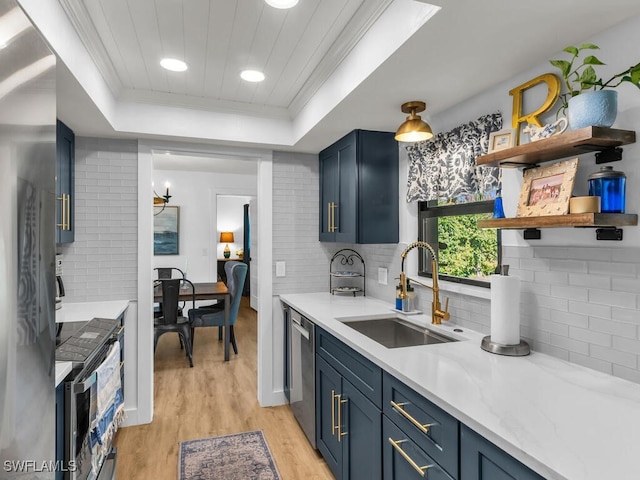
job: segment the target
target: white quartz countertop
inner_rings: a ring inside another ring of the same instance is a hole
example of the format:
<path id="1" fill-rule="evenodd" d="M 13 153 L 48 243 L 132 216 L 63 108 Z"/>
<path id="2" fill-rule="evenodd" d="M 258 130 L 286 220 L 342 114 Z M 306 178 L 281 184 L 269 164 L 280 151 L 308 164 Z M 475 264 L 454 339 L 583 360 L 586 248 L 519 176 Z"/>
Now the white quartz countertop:
<path id="1" fill-rule="evenodd" d="M 417 391 L 487 439 L 547 479 L 589 480 L 616 479 L 623 480 L 640 479 L 640 385 L 611 376 L 537 352 L 525 357 L 508 357 L 488 353 L 480 348 L 482 334 L 465 329 L 460 335 L 453 332 L 454 325 L 432 326 L 437 330 L 464 340 L 452 343 L 389 349 L 348 327 L 335 318 L 389 314 L 394 305 L 370 298 L 337 296 L 325 293 L 280 295 L 282 300 L 321 327 Z M 410 315 L 407 320 L 430 327 L 430 317 L 423 315 Z"/>
<path id="2" fill-rule="evenodd" d="M 56 310 L 56 323 L 67 322 L 89 321 L 94 318 L 105 318 L 116 319 L 127 309 L 129 302 L 126 300 L 116 300 L 112 301 L 88 302 L 71 303 L 67 303 L 63 301 L 61 309 Z"/>
<path id="3" fill-rule="evenodd" d="M 55 367 L 55 385 L 56 387 L 62 382 L 72 369 L 72 362 L 56 362 Z"/>

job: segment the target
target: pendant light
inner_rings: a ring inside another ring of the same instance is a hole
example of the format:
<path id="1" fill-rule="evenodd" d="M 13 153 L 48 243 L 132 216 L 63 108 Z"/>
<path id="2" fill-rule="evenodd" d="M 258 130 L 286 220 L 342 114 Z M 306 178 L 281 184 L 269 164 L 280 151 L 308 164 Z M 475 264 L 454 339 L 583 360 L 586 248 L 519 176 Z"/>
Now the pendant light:
<path id="1" fill-rule="evenodd" d="M 402 104 L 401 108 L 401 112 L 409 114 L 405 122 L 400 125 L 395 135 L 395 139 L 400 142 L 415 142 L 427 140 L 433 137 L 433 133 L 431 127 L 425 122 L 416 113 L 424 111 L 426 108 L 426 104 L 421 101 L 413 101 Z"/>

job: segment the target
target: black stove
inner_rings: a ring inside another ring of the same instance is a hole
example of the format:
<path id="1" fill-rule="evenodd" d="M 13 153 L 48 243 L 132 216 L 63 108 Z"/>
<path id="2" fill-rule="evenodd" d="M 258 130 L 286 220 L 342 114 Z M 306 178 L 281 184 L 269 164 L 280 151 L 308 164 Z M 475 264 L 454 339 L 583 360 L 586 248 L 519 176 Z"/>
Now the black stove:
<path id="1" fill-rule="evenodd" d="M 95 318 L 87 322 L 69 322 L 60 324 L 58 337 L 60 342 L 56 349 L 56 361 L 70 361 L 74 370 L 83 367 L 90 362 L 93 357 L 108 344 L 115 340 L 115 333 L 120 325 L 120 321 L 116 319 Z"/>

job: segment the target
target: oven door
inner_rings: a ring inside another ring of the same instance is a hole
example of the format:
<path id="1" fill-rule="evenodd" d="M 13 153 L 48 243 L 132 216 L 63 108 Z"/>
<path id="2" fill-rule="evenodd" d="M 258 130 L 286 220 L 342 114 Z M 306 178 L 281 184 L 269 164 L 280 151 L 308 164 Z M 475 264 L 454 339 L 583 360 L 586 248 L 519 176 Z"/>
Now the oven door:
<path id="1" fill-rule="evenodd" d="M 95 477 L 92 472 L 92 460 L 90 440 L 91 424 L 92 420 L 96 415 L 96 387 L 97 375 L 95 369 L 85 369 L 73 380 L 65 383 L 65 458 L 67 465 L 66 480 L 87 480 Z"/>

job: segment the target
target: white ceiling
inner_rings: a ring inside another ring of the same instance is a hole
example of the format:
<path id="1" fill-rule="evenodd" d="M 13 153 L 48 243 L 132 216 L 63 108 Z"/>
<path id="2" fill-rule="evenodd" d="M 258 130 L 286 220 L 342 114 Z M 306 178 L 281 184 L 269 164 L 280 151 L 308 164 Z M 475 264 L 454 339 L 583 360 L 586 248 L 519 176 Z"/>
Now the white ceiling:
<path id="1" fill-rule="evenodd" d="M 411 100 L 426 100 L 429 114 L 438 113 L 552 57 L 566 45 L 581 42 L 631 16 L 640 14 L 639 0 L 538 0 L 534 2 L 494 0 L 447 0 L 439 10 L 419 0 L 301 0 L 292 10 L 277 10 L 258 0 L 57 0 L 76 35 L 75 46 L 46 0 L 19 0 L 39 26 L 62 61 L 59 70 L 58 116 L 80 135 L 156 138 L 257 147 L 315 153 L 354 128 L 393 130 L 404 120 L 399 104 Z M 165 72 L 157 65 L 162 56 L 182 57 L 191 67 L 184 73 Z M 264 69 L 267 79 L 261 84 L 246 84 L 237 76 L 244 67 Z"/>

